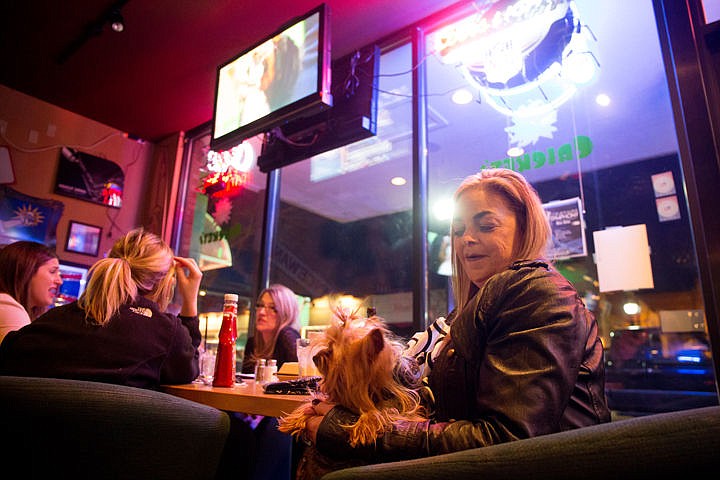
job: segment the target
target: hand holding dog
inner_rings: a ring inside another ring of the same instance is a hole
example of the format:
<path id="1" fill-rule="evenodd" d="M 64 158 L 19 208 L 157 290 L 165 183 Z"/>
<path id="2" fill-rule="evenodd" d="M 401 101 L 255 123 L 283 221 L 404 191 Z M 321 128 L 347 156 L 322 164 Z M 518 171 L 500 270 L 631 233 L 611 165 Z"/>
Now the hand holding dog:
<path id="1" fill-rule="evenodd" d="M 304 437 L 310 440 L 312 444 L 316 443 L 317 432 L 324 417 L 335 405 L 335 404 L 327 402 L 320 402 L 312 405 L 313 414 L 307 419 L 305 427 Z"/>
<path id="2" fill-rule="evenodd" d="M 337 458 L 321 453 L 316 447 L 319 429 L 326 416 L 328 421 L 335 416 L 334 406 L 341 406 L 347 411 L 348 418 L 339 428 L 351 448 L 360 447 L 373 449 L 378 438 L 391 428 L 396 420 L 414 421 L 425 418 L 419 396 L 413 387 L 398 380 L 409 376 L 404 375 L 405 369 L 418 370 L 415 358 L 403 356 L 405 342 L 390 332 L 382 318 L 375 316 L 367 318 L 338 308 L 331 323 L 320 336 L 314 338 L 311 343 L 314 353 L 313 360 L 319 371 L 321 378 L 311 400 L 279 419 L 278 430 L 291 435 L 306 445 L 296 471 L 296 480 L 316 480 L 328 472 L 365 463 L 365 458 Z"/>

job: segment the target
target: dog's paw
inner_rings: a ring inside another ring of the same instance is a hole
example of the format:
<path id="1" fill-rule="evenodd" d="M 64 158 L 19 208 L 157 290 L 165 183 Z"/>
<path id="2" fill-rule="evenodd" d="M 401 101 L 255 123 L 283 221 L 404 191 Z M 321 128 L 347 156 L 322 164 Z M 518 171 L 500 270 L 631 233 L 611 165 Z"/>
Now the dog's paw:
<path id="1" fill-rule="evenodd" d="M 284 433 L 287 433 L 296 437 L 299 437 L 306 426 L 307 420 L 311 417 L 315 415 L 312 404 L 309 402 L 298 407 L 292 412 L 278 419 L 278 430 Z"/>

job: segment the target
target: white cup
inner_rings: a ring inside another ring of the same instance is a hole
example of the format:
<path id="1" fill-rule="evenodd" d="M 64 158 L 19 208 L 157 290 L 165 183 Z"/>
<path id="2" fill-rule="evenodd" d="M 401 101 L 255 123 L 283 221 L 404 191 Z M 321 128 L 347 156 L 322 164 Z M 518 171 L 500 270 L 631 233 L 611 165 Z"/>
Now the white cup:
<path id="1" fill-rule="evenodd" d="M 312 359 L 313 355 L 313 352 L 310 346 L 310 339 L 306 338 L 300 338 L 296 340 L 298 363 L 298 374 L 300 378 L 314 376 L 318 376 L 319 373 Z"/>
<path id="2" fill-rule="evenodd" d="M 216 361 L 216 352 L 213 350 L 208 350 L 201 353 L 199 358 L 200 376 L 201 381 L 207 385 L 213 384 L 212 383 L 214 376 L 215 365 Z"/>

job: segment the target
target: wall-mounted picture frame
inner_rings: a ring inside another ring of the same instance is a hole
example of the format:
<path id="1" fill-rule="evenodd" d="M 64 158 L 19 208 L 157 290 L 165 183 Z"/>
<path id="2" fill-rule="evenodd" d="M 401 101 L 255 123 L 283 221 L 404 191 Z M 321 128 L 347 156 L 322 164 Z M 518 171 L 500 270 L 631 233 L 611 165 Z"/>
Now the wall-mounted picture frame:
<path id="1" fill-rule="evenodd" d="M 56 232 L 57 226 L 65 208 L 64 204 L 60 201 L 40 198 L 26 195 L 5 185 L 0 185 L 0 246 L 20 240 L 36 241 L 53 248 L 57 245 Z"/>
<path id="2" fill-rule="evenodd" d="M 69 221 L 67 238 L 65 246 L 66 251 L 92 256 L 97 256 L 99 252 L 99 248 L 102 230 L 101 227 L 82 223 L 75 221 Z"/>

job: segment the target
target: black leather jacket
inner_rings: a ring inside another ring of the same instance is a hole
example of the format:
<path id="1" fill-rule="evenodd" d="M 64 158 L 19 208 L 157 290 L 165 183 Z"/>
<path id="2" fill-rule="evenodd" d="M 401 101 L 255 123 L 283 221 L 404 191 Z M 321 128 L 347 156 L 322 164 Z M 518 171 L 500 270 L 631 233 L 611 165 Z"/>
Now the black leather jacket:
<path id="1" fill-rule="evenodd" d="M 436 400 L 433 419 L 425 422 L 398 422 L 372 446 L 349 449 L 342 426 L 355 414 L 337 406 L 323 419 L 317 434 L 317 448 L 320 453 L 337 458 L 358 457 L 370 462 L 390 461 L 445 453 L 506 442 L 610 421 L 604 390 L 603 348 L 594 317 L 585 307 L 573 286 L 559 273 L 542 262 L 517 262 L 508 269 L 490 278 L 461 312 L 454 312 L 449 339 L 442 348 L 429 377 L 429 383 Z"/>

